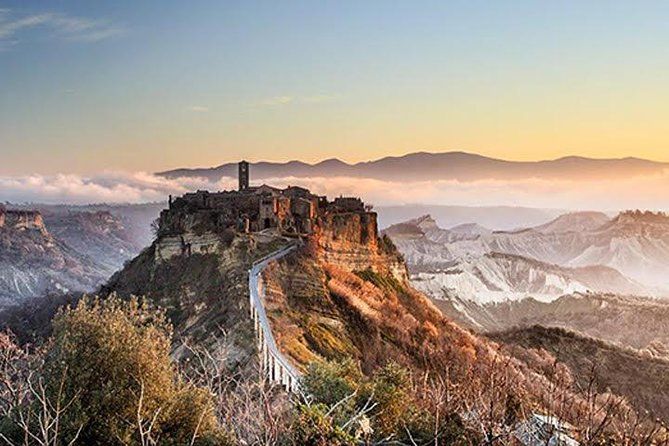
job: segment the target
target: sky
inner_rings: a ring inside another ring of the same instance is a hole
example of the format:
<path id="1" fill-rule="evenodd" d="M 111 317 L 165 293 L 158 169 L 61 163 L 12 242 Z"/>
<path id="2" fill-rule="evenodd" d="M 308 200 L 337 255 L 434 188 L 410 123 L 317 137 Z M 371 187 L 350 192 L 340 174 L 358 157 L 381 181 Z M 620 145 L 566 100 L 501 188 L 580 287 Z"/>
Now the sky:
<path id="1" fill-rule="evenodd" d="M 213 166 L 238 159 L 315 161 L 335 157 L 352 162 L 422 150 L 437 151 L 462 150 L 510 160 L 537 160 L 572 155 L 607 157 L 635 156 L 669 162 L 669 83 L 665 82 L 669 67 L 669 2 L 663 1 L 388 1 L 180 1 L 162 0 L 68 1 L 0 0 L 0 175 L 92 174 L 103 170 L 153 172 L 178 167 Z"/>

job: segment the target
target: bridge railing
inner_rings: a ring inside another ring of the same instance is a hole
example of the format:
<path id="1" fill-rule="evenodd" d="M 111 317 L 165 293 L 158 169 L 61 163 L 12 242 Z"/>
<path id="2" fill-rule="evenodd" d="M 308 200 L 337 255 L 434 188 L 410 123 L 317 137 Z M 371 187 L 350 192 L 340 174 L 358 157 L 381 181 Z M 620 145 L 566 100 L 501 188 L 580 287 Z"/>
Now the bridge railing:
<path id="1" fill-rule="evenodd" d="M 279 351 L 272 333 L 263 303 L 265 296 L 265 289 L 262 277 L 262 272 L 269 263 L 286 255 L 295 249 L 297 245 L 293 244 L 255 262 L 249 273 L 250 314 L 253 322 L 261 360 L 261 368 L 271 382 L 282 385 L 286 390 L 295 393 L 299 392 L 299 386 L 300 372 L 292 366 L 287 358 Z"/>

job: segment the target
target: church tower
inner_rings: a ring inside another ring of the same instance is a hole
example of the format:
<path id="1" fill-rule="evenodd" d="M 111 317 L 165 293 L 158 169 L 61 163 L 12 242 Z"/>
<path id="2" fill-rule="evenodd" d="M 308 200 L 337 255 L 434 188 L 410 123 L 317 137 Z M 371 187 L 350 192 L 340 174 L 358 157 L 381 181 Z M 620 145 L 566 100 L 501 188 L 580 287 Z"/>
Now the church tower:
<path id="1" fill-rule="evenodd" d="M 239 191 L 243 191 L 249 188 L 249 163 L 245 161 L 238 162 L 238 171 Z"/>

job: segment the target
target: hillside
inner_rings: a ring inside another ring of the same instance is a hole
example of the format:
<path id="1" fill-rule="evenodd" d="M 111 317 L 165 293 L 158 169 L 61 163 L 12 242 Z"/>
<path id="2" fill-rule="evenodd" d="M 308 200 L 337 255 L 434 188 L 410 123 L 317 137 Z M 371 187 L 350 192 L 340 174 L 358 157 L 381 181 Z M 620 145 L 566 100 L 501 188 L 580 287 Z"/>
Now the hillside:
<path id="1" fill-rule="evenodd" d="M 482 325 L 477 328 L 486 331 L 499 331 L 518 326 L 525 327 L 535 325 L 550 327 L 560 327 L 581 333 L 588 336 L 631 348 L 636 349 L 646 355 L 669 358 L 669 328 L 666 322 L 669 318 L 669 303 L 664 300 L 653 300 L 636 297 L 601 294 L 576 294 L 564 296 L 552 302 L 539 302 L 533 299 L 527 299 L 517 302 L 507 302 L 475 307 L 471 305 L 468 309 Z"/>
<path id="2" fill-rule="evenodd" d="M 137 255 L 144 246 L 135 240 L 125 226 L 122 220 L 116 217 L 106 210 L 96 212 L 78 212 L 54 213 L 45 215 L 45 223 L 53 237 L 62 242 L 75 251 L 92 259 L 108 271 L 108 275 L 121 268 L 124 262 Z"/>
<path id="3" fill-rule="evenodd" d="M 47 295 L 74 292 L 92 292 L 129 259 L 138 254 L 143 246 L 131 234 L 120 219 L 108 212 L 81 212 L 50 209 L 45 215 L 35 210 L 1 208 L 0 213 L 0 307 L 4 307 Z"/>
<path id="4" fill-rule="evenodd" d="M 556 233 L 571 232 L 590 231 L 595 230 L 610 222 L 610 218 L 606 214 L 599 212 L 575 212 L 561 215 L 548 223 L 534 227 L 534 230 L 543 233 Z"/>
<path id="5" fill-rule="evenodd" d="M 150 245 L 154 238 L 151 225 L 159 216 L 161 210 L 165 207 L 166 203 L 162 202 L 153 202 L 138 204 L 104 204 L 106 203 L 84 205 L 32 203 L 28 204 L 10 203 L 6 207 L 21 210 L 36 210 L 40 212 L 44 219 L 46 226 L 50 228 L 61 219 L 70 216 L 103 213 L 111 214 L 117 222 L 123 229 L 123 239 L 131 242 L 135 248 L 132 256 L 136 255 L 141 249 Z"/>
<path id="6" fill-rule="evenodd" d="M 473 230 L 463 231 L 461 226 L 450 229 L 441 229 L 432 217 L 425 216 L 390 226 L 383 232 L 391 237 L 406 260 L 414 285 L 434 299 L 469 301 L 478 304 L 522 299 L 528 297 L 547 302 L 563 295 L 578 292 L 613 293 L 631 295 L 666 296 L 669 285 L 665 272 L 669 266 L 669 219 L 660 214 L 625 212 L 612 219 L 601 213 L 583 212 L 566 214 L 537 227 L 514 231 L 490 231 L 477 227 Z"/>
<path id="7" fill-rule="evenodd" d="M 405 222 L 422 215 L 430 215 L 440 227 L 447 228 L 474 222 L 488 228 L 511 231 L 523 227 L 541 225 L 563 214 L 565 210 L 555 209 L 546 209 L 511 206 L 459 206 L 407 204 L 398 206 L 376 206 L 375 208 L 379 215 L 379 226 L 384 229 L 392 225 Z"/>
<path id="8" fill-rule="evenodd" d="M 73 290 L 93 290 L 96 285 L 104 280 L 105 271 L 91 259 L 83 255 L 52 236 L 47 229 L 40 213 L 33 211 L 17 211 L 0 209 L 0 306 L 6 307 L 30 298 L 44 295 L 48 293 L 61 293 Z"/>
<path id="9" fill-rule="evenodd" d="M 432 296 L 449 295 L 481 304 L 520 300 L 528 297 L 548 302 L 559 296 L 576 292 L 589 292 L 602 293 L 611 292 L 625 294 L 643 294 L 648 290 L 624 276 L 614 269 L 602 266 L 595 266 L 574 268 L 562 267 L 515 255 L 496 253 L 491 253 L 475 258 L 463 259 L 455 262 L 450 266 L 436 270 L 421 271 L 422 265 L 417 265 L 412 276 L 412 283 L 418 289 Z"/>
<path id="10" fill-rule="evenodd" d="M 269 264 L 262 275 L 266 294 L 264 305 L 279 348 L 300 371 L 315 361 L 352 359 L 359 364 L 364 374 L 370 375 L 390 361 L 408 368 L 413 375 L 446 379 L 458 387 L 461 410 L 493 410 L 499 417 L 508 411 L 510 402 L 525 410 L 543 408 L 577 424 L 586 404 L 577 389 L 553 380 L 554 376 L 542 365 L 500 354 L 499 345 L 462 328 L 448 319 L 423 295 L 411 287 L 402 257 L 387 237 L 378 236 L 376 213 L 363 210 L 342 212 L 326 203 L 311 221 L 308 232 L 298 236 L 303 242 L 297 250 Z M 234 209 L 201 204 L 207 201 L 197 196 L 190 202 L 177 202 L 161 215 L 161 227 L 154 243 L 113 277 L 102 290 L 103 295 L 117 294 L 124 297 L 140 294 L 165 309 L 175 326 L 173 356 L 186 360 L 191 353 L 182 345 L 199 346 L 224 354 L 226 367 L 235 376 L 249 377 L 258 355 L 252 322 L 249 317 L 248 271 L 253 261 L 295 240 L 296 236 L 275 227 L 256 232 L 239 231 L 234 219 L 224 220 Z M 225 196 L 245 207 L 255 192 Z M 556 405 L 559 401 L 569 401 L 570 412 Z"/>
<path id="11" fill-rule="evenodd" d="M 578 335 L 562 329 L 533 326 L 525 329 L 516 329 L 492 334 L 488 337 L 509 346 L 505 349 L 515 357 L 526 361 L 534 355 L 533 350 L 544 350 L 569 367 L 580 386 L 587 387 L 589 379 L 595 374 L 598 390 L 602 392 L 609 391 L 625 397 L 638 407 L 648 411 L 658 418 L 669 419 L 669 401 L 666 397 L 669 392 L 669 361 L 648 356 L 595 339 Z"/>

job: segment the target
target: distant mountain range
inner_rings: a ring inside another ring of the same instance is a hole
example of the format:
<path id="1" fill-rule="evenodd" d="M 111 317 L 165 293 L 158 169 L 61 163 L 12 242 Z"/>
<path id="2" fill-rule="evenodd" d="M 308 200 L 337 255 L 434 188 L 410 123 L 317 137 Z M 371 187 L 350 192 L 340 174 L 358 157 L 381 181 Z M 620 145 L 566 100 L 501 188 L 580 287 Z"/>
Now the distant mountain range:
<path id="1" fill-rule="evenodd" d="M 436 153 L 419 152 L 396 157 L 387 157 L 376 160 L 351 164 L 335 159 L 330 159 L 313 164 L 296 161 L 282 163 L 266 162 L 251 163 L 252 178 L 258 180 L 287 177 L 333 177 L 338 176 L 368 178 L 395 181 L 414 181 L 447 180 L 472 181 L 483 179 L 493 179 L 508 180 L 528 178 L 561 179 L 613 179 L 623 177 L 657 174 L 668 168 L 669 164 L 636 158 L 610 159 L 594 159 L 574 156 L 542 161 L 507 161 L 464 152 L 452 152 Z M 237 177 L 237 163 L 227 163 L 217 167 L 188 169 L 184 168 L 156 173 L 169 178 L 190 177 L 203 177 L 215 182 L 224 177 Z"/>

